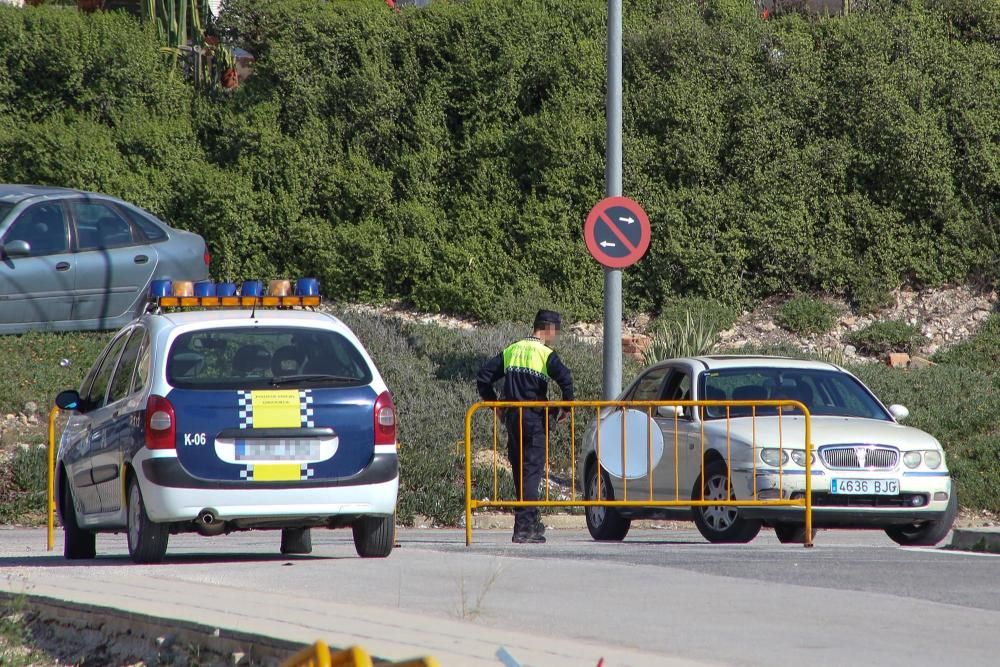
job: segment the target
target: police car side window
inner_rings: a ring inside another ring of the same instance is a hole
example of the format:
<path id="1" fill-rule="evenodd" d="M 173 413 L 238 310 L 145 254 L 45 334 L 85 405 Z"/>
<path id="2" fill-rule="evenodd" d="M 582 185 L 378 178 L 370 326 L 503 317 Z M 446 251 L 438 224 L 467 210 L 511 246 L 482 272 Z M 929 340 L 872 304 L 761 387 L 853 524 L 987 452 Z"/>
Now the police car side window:
<path id="1" fill-rule="evenodd" d="M 87 410 L 93 410 L 104 406 L 108 387 L 120 353 L 127 339 L 128 335 L 122 335 L 113 342 L 95 375 L 88 394 L 85 398 L 85 403 Z"/>
<path id="2" fill-rule="evenodd" d="M 136 328 L 130 336 L 122 354 L 113 378 L 110 384 L 110 390 L 108 394 L 107 403 L 112 403 L 121 399 L 128 395 L 131 390 L 132 379 L 137 360 L 144 337 L 144 331 L 140 328 Z"/>
<path id="3" fill-rule="evenodd" d="M 140 355 L 136 367 L 131 388 L 131 393 L 144 389 L 149 378 L 151 370 L 151 354 L 148 334 L 144 334 L 143 342 L 140 351 Z"/>

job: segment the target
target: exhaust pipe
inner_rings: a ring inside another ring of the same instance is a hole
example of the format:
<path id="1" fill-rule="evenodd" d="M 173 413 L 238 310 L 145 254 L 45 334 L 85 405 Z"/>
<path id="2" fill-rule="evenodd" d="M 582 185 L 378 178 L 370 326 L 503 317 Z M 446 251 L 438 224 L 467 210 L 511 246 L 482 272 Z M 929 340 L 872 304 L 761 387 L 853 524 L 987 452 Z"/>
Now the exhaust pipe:
<path id="1" fill-rule="evenodd" d="M 199 514 L 195 522 L 196 528 L 198 533 L 204 536 L 214 536 L 223 533 L 226 529 L 226 525 L 224 521 L 219 521 L 215 515 L 211 510 L 203 509 Z"/>

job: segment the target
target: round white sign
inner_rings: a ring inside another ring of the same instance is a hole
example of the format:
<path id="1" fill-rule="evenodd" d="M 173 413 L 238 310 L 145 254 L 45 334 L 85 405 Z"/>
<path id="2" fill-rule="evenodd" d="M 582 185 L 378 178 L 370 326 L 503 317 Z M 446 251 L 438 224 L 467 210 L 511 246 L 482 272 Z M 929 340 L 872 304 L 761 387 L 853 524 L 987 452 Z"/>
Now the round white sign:
<path id="1" fill-rule="evenodd" d="M 624 443 L 622 423 L 623 413 L 619 409 L 600 421 L 600 456 L 602 467 L 615 477 L 622 478 L 631 479 L 636 479 L 648 476 L 651 464 L 654 469 L 663 455 L 663 435 L 659 427 L 646 412 L 638 410 L 627 410 L 625 414 Z"/>

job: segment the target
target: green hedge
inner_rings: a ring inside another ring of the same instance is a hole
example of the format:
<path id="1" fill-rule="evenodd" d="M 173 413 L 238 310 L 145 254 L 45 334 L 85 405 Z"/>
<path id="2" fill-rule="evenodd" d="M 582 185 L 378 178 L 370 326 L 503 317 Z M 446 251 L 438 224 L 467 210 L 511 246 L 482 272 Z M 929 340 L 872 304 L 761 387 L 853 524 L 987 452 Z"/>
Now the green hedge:
<path id="1" fill-rule="evenodd" d="M 195 89 L 169 68 L 151 33 L 126 15 L 82 15 L 68 8 L 0 8 L 0 181 L 49 183 L 97 189 L 126 197 L 209 239 L 220 279 L 311 272 L 345 300 L 406 299 L 421 308 L 469 313 L 491 320 L 524 318 L 540 305 L 557 305 L 575 316 L 597 316 L 603 276 L 580 240 L 582 219 L 603 190 L 605 0 L 467 0 L 390 13 L 382 0 L 230 0 L 222 30 L 258 55 L 257 74 L 232 94 Z M 884 300 L 885 286 L 936 284 L 976 274 L 994 281 L 1000 241 L 1000 121 L 994 98 L 1000 83 L 1000 7 L 994 0 L 912 0 L 827 19 L 791 14 L 762 22 L 745 0 L 668 1 L 634 0 L 625 4 L 625 191 L 646 206 L 655 238 L 645 260 L 625 275 L 628 308 L 657 310 L 678 295 L 699 295 L 738 305 L 771 293 L 820 290 L 845 294 L 863 309 Z"/>

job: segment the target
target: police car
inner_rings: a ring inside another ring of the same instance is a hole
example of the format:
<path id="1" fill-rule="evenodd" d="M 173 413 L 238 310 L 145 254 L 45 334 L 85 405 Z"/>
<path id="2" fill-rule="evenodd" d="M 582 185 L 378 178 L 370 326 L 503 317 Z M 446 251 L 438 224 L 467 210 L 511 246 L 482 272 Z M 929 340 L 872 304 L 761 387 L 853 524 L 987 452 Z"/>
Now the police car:
<path id="1" fill-rule="evenodd" d="M 304 308 L 320 304 L 316 280 L 274 281 L 266 291 L 258 281 L 236 285 L 155 281 L 149 311 L 118 332 L 100 355 L 79 389 L 60 392 L 56 405 L 70 412 L 57 453 L 58 507 L 64 528 L 66 559 L 95 558 L 95 533 L 126 531 L 130 557 L 139 564 L 163 560 L 170 534 L 194 532 L 209 536 L 250 529 L 281 529 L 281 553 L 310 553 L 312 527 L 352 527 L 357 553 L 363 557 L 387 557 L 393 546 L 398 477 L 395 409 L 390 393 L 365 348 L 348 327 L 332 315 Z"/>

